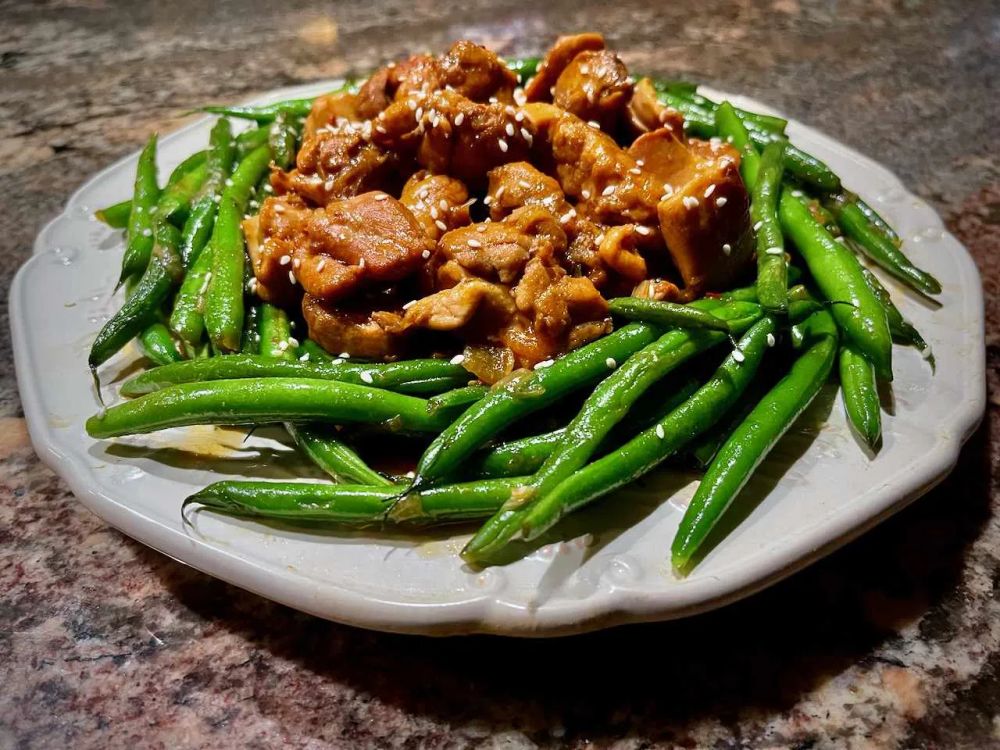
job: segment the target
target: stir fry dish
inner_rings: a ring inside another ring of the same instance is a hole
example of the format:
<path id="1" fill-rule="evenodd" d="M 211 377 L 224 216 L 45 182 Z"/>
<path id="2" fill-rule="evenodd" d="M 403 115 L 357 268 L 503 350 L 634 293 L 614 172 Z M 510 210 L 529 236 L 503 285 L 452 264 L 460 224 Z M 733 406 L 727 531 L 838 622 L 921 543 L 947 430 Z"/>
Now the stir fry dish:
<path id="1" fill-rule="evenodd" d="M 221 481 L 190 496 L 185 503 L 227 514 L 370 528 L 480 522 L 461 555 L 474 566 L 509 562 L 568 515 L 668 462 L 694 464 L 705 472 L 672 542 L 671 559 L 677 574 L 686 575 L 718 540 L 710 536 L 755 469 L 828 381 L 839 381 L 848 422 L 874 461 L 882 438 L 878 383 L 892 381 L 892 343 L 915 347 L 933 368 L 931 349 L 896 307 L 870 264 L 928 297 L 941 293 L 940 283 L 907 260 L 895 231 L 825 165 L 787 140 L 785 119 L 709 100 L 691 83 L 633 76 L 598 33 L 560 37 L 542 59 L 504 60 L 486 47 L 460 40 L 440 56 L 414 55 L 321 97 L 257 106 L 203 108 L 218 115 L 206 149 L 184 160 L 160 187 L 154 134 L 139 157 L 132 198 L 97 212 L 98 219 L 126 233 L 120 281 L 126 301 L 98 334 L 88 358 L 93 372 L 134 339 L 152 366 L 120 383 L 121 402 L 87 420 L 88 434 L 103 439 L 195 424 L 281 425 L 294 445 L 332 479 L 328 482 Z M 385 471 L 386 453 L 411 450 L 416 461 L 412 472 Z"/>

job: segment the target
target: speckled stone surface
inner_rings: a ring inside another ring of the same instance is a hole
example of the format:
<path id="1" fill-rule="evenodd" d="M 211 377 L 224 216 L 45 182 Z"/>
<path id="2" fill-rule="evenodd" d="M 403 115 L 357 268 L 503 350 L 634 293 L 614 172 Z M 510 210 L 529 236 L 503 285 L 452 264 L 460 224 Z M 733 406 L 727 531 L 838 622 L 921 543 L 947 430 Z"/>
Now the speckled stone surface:
<path id="1" fill-rule="evenodd" d="M 600 29 L 635 68 L 690 77 L 758 97 L 880 159 L 937 208 L 977 258 L 986 288 L 990 401 L 986 420 L 943 485 L 873 532 L 801 574 L 745 602 L 688 621 L 632 627 L 556 641 L 520 641 L 481 637 L 437 640 L 372 633 L 315 620 L 218 582 L 132 542 L 86 511 L 36 458 L 27 439 L 11 367 L 0 368 L 0 748 L 408 747 L 1000 748 L 1000 490 L 1000 159 L 995 146 L 1000 134 L 1000 6 L 990 2 L 698 2 L 493 2 L 479 8 L 452 0 L 363 2 L 118 3 L 95 0 L 0 4 L 0 360 L 10 362 L 7 303 L 9 281 L 41 226 L 90 173 L 138 147 L 153 129 L 168 131 L 197 103 L 240 99 L 274 87 L 361 70 L 390 57 L 470 36 L 514 53 L 540 49 L 560 30 Z"/>

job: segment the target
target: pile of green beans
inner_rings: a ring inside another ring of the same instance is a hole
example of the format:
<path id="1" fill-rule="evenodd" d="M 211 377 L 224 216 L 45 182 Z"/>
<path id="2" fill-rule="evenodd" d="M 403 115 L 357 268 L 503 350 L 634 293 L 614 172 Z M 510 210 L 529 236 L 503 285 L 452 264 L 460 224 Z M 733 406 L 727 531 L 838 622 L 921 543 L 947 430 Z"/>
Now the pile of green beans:
<path id="1" fill-rule="evenodd" d="M 368 528 L 479 521 L 481 525 L 461 554 L 477 566 L 506 563 L 514 540 L 536 541 L 567 516 L 671 460 L 693 460 L 705 473 L 672 541 L 670 559 L 677 574 L 686 576 L 714 545 L 721 520 L 762 461 L 836 371 L 848 421 L 870 456 L 879 452 L 882 430 L 879 382 L 892 381 L 892 342 L 916 348 L 934 368 L 932 349 L 897 308 L 884 284 L 858 260 L 863 257 L 923 296 L 940 295 L 941 283 L 906 257 L 893 228 L 822 162 L 789 142 L 784 119 L 709 100 L 694 83 L 657 81 L 661 102 L 683 113 L 689 135 L 723 138 L 740 152 L 757 254 L 755 283 L 684 304 L 632 297 L 608 300 L 614 331 L 531 371 L 520 371 L 491 387 L 477 383 L 460 364 L 444 359 L 362 362 L 330 354 L 308 338 L 293 335 L 298 321 L 288 311 L 246 293 L 249 268 L 241 221 L 258 207 L 268 186 L 267 170 L 293 168 L 313 99 L 298 98 L 261 106 L 209 106 L 199 111 L 222 115 L 211 130 L 208 146 L 177 165 L 161 189 L 157 175 L 157 137 L 153 134 L 139 155 L 132 197 L 95 212 L 98 219 L 126 234 L 119 284 L 126 288 L 126 302 L 98 333 L 88 359 L 94 373 L 133 339 L 153 366 L 123 381 L 118 389 L 126 399 L 87 420 L 87 433 L 98 440 L 198 424 L 248 425 L 281 424 L 294 446 L 330 479 L 325 482 L 220 481 L 187 497 L 184 504 L 231 515 Z M 358 425 L 372 425 L 377 434 L 400 433 L 427 446 L 408 477 L 385 475 L 369 466 L 358 451 Z M 538 70 L 538 57 L 507 61 L 523 85 Z M 543 432 L 528 417 L 544 412 L 557 415 Z M 575 393 L 583 400 L 573 416 L 564 407 Z M 235 135 L 229 118 L 248 121 L 251 126 Z"/>

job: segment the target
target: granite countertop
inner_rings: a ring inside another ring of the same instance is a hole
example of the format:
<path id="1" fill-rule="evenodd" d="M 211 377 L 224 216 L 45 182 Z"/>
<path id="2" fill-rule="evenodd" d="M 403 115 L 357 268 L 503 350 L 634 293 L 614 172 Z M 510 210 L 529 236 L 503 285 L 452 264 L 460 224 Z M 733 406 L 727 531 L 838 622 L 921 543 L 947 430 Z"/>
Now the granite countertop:
<path id="1" fill-rule="evenodd" d="M 997 486 L 1000 415 L 1000 130 L 1000 5 L 983 0 L 965 2 L 773 0 L 761 3 L 529 2 L 494 1 L 480 8 L 453 1 L 344 3 L 51 0 L 37 3 L 0 2 L 0 303 L 0 356 L 9 363 L 8 284 L 38 230 L 89 174 L 139 147 L 152 130 L 168 131 L 183 122 L 182 112 L 204 101 L 238 100 L 275 87 L 362 70 L 386 59 L 470 36 L 513 54 L 541 49 L 561 30 L 601 29 L 632 66 L 749 93 L 883 161 L 940 211 L 980 265 L 987 294 L 989 412 L 947 482 L 868 535 L 782 584 L 739 604 L 689 620 L 541 642 L 478 637 L 437 640 L 367 632 L 311 618 L 214 580 L 127 539 L 90 514 L 38 460 L 29 445 L 11 366 L 0 377 L 0 747 L 475 747 L 952 748 L 1000 747 L 1000 493 Z"/>

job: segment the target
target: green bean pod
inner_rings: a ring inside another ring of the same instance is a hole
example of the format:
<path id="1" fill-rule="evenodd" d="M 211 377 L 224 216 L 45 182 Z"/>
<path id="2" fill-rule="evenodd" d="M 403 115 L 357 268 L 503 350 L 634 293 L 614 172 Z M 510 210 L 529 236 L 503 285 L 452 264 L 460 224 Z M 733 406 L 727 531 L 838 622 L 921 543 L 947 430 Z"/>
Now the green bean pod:
<path id="1" fill-rule="evenodd" d="M 291 325 L 288 315 L 284 310 L 274 305 L 265 302 L 261 306 L 260 341 L 260 355 L 273 359 L 296 360 L 296 343 L 292 336 Z"/>
<path id="2" fill-rule="evenodd" d="M 475 384 L 459 387 L 431 397 L 428 401 L 429 412 L 434 413 L 442 409 L 452 409 L 464 406 L 468 406 L 479 401 L 489 393 L 489 386 Z"/>
<path id="3" fill-rule="evenodd" d="M 260 124 L 267 124 L 273 122 L 280 113 L 284 112 L 297 117 L 306 117 L 310 112 L 315 98 L 297 98 L 266 105 L 232 106 L 222 106 L 214 105 L 201 107 L 198 111 L 241 119 L 251 120 Z"/>
<path id="4" fill-rule="evenodd" d="M 286 170 L 294 165 L 297 150 L 296 145 L 300 137 L 300 129 L 296 123 L 296 118 L 286 110 L 282 110 L 276 116 L 269 128 L 268 142 L 273 161 L 281 169 Z"/>
<path id="5" fill-rule="evenodd" d="M 880 404 L 874 369 L 872 365 L 851 343 L 841 345 L 839 356 L 839 372 L 845 409 L 849 421 L 856 432 L 871 450 L 875 450 L 881 438 L 881 425 Z"/>
<path id="6" fill-rule="evenodd" d="M 427 393 L 426 383 L 448 381 L 454 387 L 468 381 L 470 375 L 463 368 L 441 359 L 421 359 L 384 363 L 367 363 L 338 360 L 333 362 L 320 362 L 274 359 L 258 355 L 230 354 L 199 360 L 193 360 L 163 368 L 155 368 L 138 374 L 122 383 L 121 394 L 129 397 L 152 393 L 175 385 L 220 380 L 287 378 L 305 378 L 343 382 L 408 393 Z"/>
<path id="7" fill-rule="evenodd" d="M 163 323 L 155 322 L 144 329 L 140 334 L 138 340 L 140 349 L 145 356 L 156 365 L 164 365 L 185 360 L 184 356 L 169 329 Z"/>
<path id="8" fill-rule="evenodd" d="M 936 362 L 931 347 L 912 324 L 904 318 L 892 300 L 889 292 L 873 273 L 864 267 L 863 274 L 873 293 L 882 305 L 886 312 L 890 331 L 894 339 L 900 343 L 916 348 L 928 363 L 934 371 Z"/>
<path id="9" fill-rule="evenodd" d="M 646 322 L 664 327 L 676 327 L 711 330 L 727 333 L 731 331 L 730 322 L 718 317 L 711 312 L 695 305 L 633 297 L 622 297 L 609 300 L 609 311 L 613 314 L 629 320 Z"/>
<path id="10" fill-rule="evenodd" d="M 242 132 L 237 135 L 234 140 L 236 160 L 242 160 L 251 152 L 262 146 L 268 145 L 270 132 L 270 128 L 267 124 L 259 127 L 250 129 Z"/>
<path id="11" fill-rule="evenodd" d="M 901 245 L 901 238 L 887 221 L 872 207 L 854 194 L 852 197 L 859 209 L 876 229 L 889 241 L 898 247 Z"/>
<path id="12" fill-rule="evenodd" d="M 95 211 L 95 216 L 97 219 L 113 229 L 122 229 L 127 227 L 132 208 L 132 200 L 128 199 Z"/>
<path id="13" fill-rule="evenodd" d="M 493 480 L 447 485 L 407 495 L 399 502 L 395 502 L 400 490 L 399 486 L 341 485 L 295 482 L 233 481 L 216 482 L 188 497 L 183 505 L 194 504 L 233 515 L 291 521 L 318 522 L 357 527 L 389 525 L 421 525 L 462 521 L 487 516 L 499 506 L 515 480 Z"/>
<path id="14" fill-rule="evenodd" d="M 782 191 L 779 207 L 779 215 L 784 232 L 792 241 L 808 267 L 817 285 L 827 300 L 834 303 L 831 307 L 831 312 L 839 327 L 862 353 L 875 365 L 878 376 L 889 382 L 892 378 L 892 342 L 885 310 L 873 293 L 863 274 L 862 267 L 851 251 L 832 237 L 812 215 L 806 205 L 787 190 Z"/>
<path id="15" fill-rule="evenodd" d="M 85 428 L 93 438 L 106 438 L 150 432 L 174 427 L 201 424 L 260 424 L 282 422 L 354 422 L 383 424 L 390 429 L 417 432 L 437 432 L 448 425 L 453 414 L 443 412 L 433 415 L 428 414 L 425 399 L 347 383 L 306 378 L 281 377 L 256 380 L 224 380 L 176 385 L 112 407 L 88 420 Z"/>
<path id="16" fill-rule="evenodd" d="M 261 339 L 260 330 L 261 304 L 253 304 L 247 308 L 241 340 L 240 353 L 247 355 L 255 355 L 260 354 L 260 345 Z"/>
<path id="17" fill-rule="evenodd" d="M 778 196 L 781 192 L 785 145 L 779 141 L 766 146 L 761 156 L 755 182 L 752 186 L 750 212 L 755 227 L 757 252 L 757 277 L 756 286 L 759 302 L 767 313 L 784 314 L 788 307 L 788 283 L 783 234 L 777 213 Z"/>
<path id="18" fill-rule="evenodd" d="M 473 405 L 436 437 L 419 461 L 414 482 L 415 489 L 439 482 L 446 476 L 454 475 L 469 456 L 502 429 L 518 419 L 554 403 L 569 393 L 586 387 L 609 374 L 608 360 L 624 361 L 632 354 L 658 338 L 661 329 L 643 323 L 632 323 L 600 339 L 570 352 L 547 367 L 538 369 L 521 377 L 515 377 L 502 386 L 495 386 L 486 397 Z"/>
<path id="19" fill-rule="evenodd" d="M 687 573 L 709 534 L 749 479 L 753 472 L 797 418 L 812 401 L 830 374 L 838 349 L 836 330 L 831 321 L 832 336 L 820 337 L 794 362 L 790 371 L 762 399 L 722 446 L 700 483 L 683 517 L 672 545 L 672 565 L 682 575 Z M 830 316 L 827 311 L 816 314 Z"/>
<path id="20" fill-rule="evenodd" d="M 204 299 L 210 282 L 213 262 L 211 246 L 205 246 L 189 268 L 175 297 L 173 308 L 169 320 L 169 327 L 184 341 L 192 345 L 200 344 L 205 328 L 203 312 L 204 308 Z"/>
<path id="21" fill-rule="evenodd" d="M 298 448 L 315 464 L 333 478 L 338 483 L 354 483 L 373 486 L 394 486 L 391 481 L 369 467 L 353 449 L 337 437 L 335 431 L 326 426 L 317 425 L 286 423 L 285 427 Z"/>
<path id="22" fill-rule="evenodd" d="M 752 188 L 756 183 L 760 165 L 760 156 L 750 137 L 748 130 L 738 116 L 734 107 L 727 100 L 720 104 L 716 113 L 717 128 L 719 136 L 725 139 L 741 153 L 740 172 L 743 180 L 748 189 Z"/>
<path id="23" fill-rule="evenodd" d="M 523 513 L 518 525 L 521 536 L 529 540 L 537 538 L 568 514 L 649 472 L 713 425 L 736 402 L 753 378 L 767 350 L 775 328 L 773 319 L 765 317 L 752 326 L 738 343 L 739 356 L 731 352 L 710 379 L 690 397 L 649 428 L 638 434 L 621 447 L 566 478 L 547 495 Z M 474 554 L 466 550 L 462 555 L 477 562 L 486 562 L 494 558 L 508 540 L 501 538 Z"/>
<path id="24" fill-rule="evenodd" d="M 267 169 L 270 161 L 270 150 L 262 146 L 244 158 L 234 172 L 222 195 L 211 241 L 212 269 L 204 304 L 205 325 L 214 346 L 221 351 L 238 351 L 244 316 L 244 286 L 245 252 L 241 223 L 249 198 L 250 191 Z"/>
<path id="25" fill-rule="evenodd" d="M 506 60 L 507 67 L 518 76 L 520 83 L 524 84 L 537 73 L 537 69 L 541 61 L 540 57 L 526 57 L 524 58 L 515 58 Z"/>
<path id="26" fill-rule="evenodd" d="M 131 291 L 122 307 L 104 325 L 93 343 L 88 358 L 88 363 L 92 371 L 105 362 L 156 319 L 162 305 L 170 291 L 179 281 L 183 273 L 178 247 L 180 240 L 179 231 L 164 220 L 156 226 L 155 242 L 150 261 L 139 281 Z"/>
<path id="27" fill-rule="evenodd" d="M 145 269 L 152 251 L 156 203 L 160 193 L 158 184 L 156 163 L 157 137 L 155 132 L 150 138 L 142 151 L 138 160 L 131 209 L 127 229 L 127 240 L 118 285 L 123 284 L 129 277 L 139 274 Z"/>
<path id="28" fill-rule="evenodd" d="M 869 258 L 889 273 L 912 288 L 926 295 L 936 295 L 941 293 L 941 283 L 929 273 L 915 266 L 899 248 L 871 223 L 857 203 L 848 201 L 842 196 L 835 196 L 828 200 L 826 206 L 832 210 L 840 227 L 846 236 L 855 242 L 857 247 Z"/>

